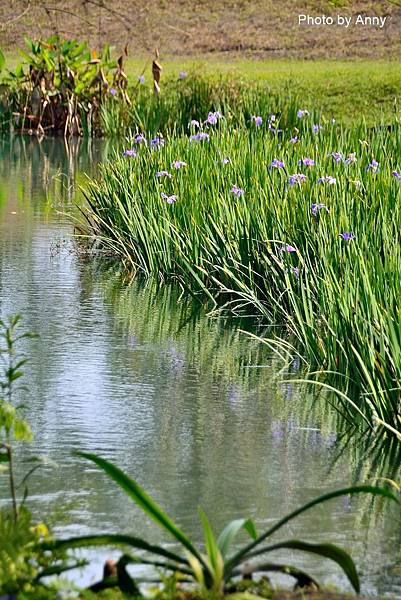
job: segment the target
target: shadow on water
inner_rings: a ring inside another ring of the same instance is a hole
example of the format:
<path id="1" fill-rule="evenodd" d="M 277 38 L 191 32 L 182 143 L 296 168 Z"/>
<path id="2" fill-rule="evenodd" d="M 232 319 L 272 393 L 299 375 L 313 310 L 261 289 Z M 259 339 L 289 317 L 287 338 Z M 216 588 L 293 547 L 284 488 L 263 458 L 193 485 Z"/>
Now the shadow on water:
<path id="1" fill-rule="evenodd" d="M 85 173 L 95 174 L 98 161 L 108 157 L 114 148 L 77 140 L 66 147 L 63 141 L 12 138 L 0 141 L 0 316 L 21 312 L 26 327 L 41 336 L 26 349 L 32 356 L 26 371 L 31 393 L 26 416 L 35 430 L 35 447 L 21 450 L 21 459 L 37 452 L 51 456 L 60 467 L 39 471 L 30 488 L 30 504 L 37 514 L 57 514 L 56 532 L 61 535 L 105 531 L 129 531 L 160 542 L 166 542 L 160 531 L 141 516 L 103 475 L 71 454 L 74 449 L 91 450 L 113 460 L 136 477 L 189 533 L 200 539 L 200 526 L 196 515 L 199 504 L 209 513 L 217 531 L 231 518 L 247 515 L 255 519 L 259 530 L 312 497 L 341 486 L 388 477 L 400 482 L 398 447 L 380 447 L 376 439 L 351 437 L 324 395 L 292 383 L 282 383 L 281 363 L 262 345 L 238 331 L 249 328 L 249 322 L 207 318 L 201 306 L 184 297 L 177 288 L 136 281 L 126 285 L 116 265 L 82 260 L 73 249 L 69 212 L 78 198 L 77 184 L 85 185 Z M 360 569 L 365 593 L 389 592 L 400 597 L 397 576 L 391 565 L 397 565 L 400 533 L 400 514 L 391 506 L 366 498 L 336 500 L 294 522 L 282 535 L 336 543 L 351 551 Z M 317 557 L 282 554 L 277 558 L 291 561 L 325 581 L 345 586 L 344 580 L 335 566 Z M 101 550 L 94 555 L 94 566 L 75 578 L 86 584 L 99 576 L 101 561 L 113 552 Z M 290 369 L 295 373 L 299 367 L 295 362 Z M 4 489 L 0 478 L 0 499 Z"/>

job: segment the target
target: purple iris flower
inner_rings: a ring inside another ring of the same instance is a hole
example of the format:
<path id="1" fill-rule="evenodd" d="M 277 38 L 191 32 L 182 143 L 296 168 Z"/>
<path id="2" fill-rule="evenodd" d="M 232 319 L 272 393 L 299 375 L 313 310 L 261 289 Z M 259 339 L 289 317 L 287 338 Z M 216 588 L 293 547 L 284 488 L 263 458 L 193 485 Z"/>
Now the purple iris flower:
<path id="1" fill-rule="evenodd" d="M 143 74 L 139 76 L 138 77 L 138 81 L 140 84 L 144 84 L 145 82 L 145 78 Z"/>
<path id="2" fill-rule="evenodd" d="M 346 159 L 345 158 L 345 163 L 348 165 L 356 162 L 357 160 L 356 153 L 354 152 L 355 153 L 350 153 Z"/>
<path id="3" fill-rule="evenodd" d="M 209 112 L 206 120 L 205 123 L 209 125 L 213 125 L 217 124 L 219 118 L 221 118 L 221 114 L 218 112 Z"/>
<path id="4" fill-rule="evenodd" d="M 328 176 L 324 176 L 319 178 L 317 181 L 322 184 L 325 183 L 329 184 L 330 185 L 335 185 L 337 182 L 336 178 L 333 177 L 329 175 Z"/>
<path id="5" fill-rule="evenodd" d="M 299 279 L 300 271 L 299 267 L 291 267 L 290 271 L 292 272 L 297 279 Z"/>
<path id="6" fill-rule="evenodd" d="M 223 163 L 221 164 L 228 165 L 226 164 L 231 164 L 231 159 L 228 157 L 224 157 L 226 158 L 223 158 L 221 162 Z"/>
<path id="7" fill-rule="evenodd" d="M 123 156 L 137 157 L 137 152 L 133 149 L 128 149 L 123 152 Z"/>
<path id="8" fill-rule="evenodd" d="M 318 124 L 314 124 L 312 127 L 313 133 L 317 134 L 319 131 L 323 129 L 323 126 Z"/>
<path id="9" fill-rule="evenodd" d="M 198 120 L 194 119 L 192 119 L 189 124 L 189 127 L 195 127 L 199 128 L 200 126 L 200 124 Z"/>
<path id="10" fill-rule="evenodd" d="M 210 138 L 209 134 L 205 132 L 199 132 L 198 134 L 192 135 L 190 137 L 190 142 L 195 141 L 209 140 Z"/>
<path id="11" fill-rule="evenodd" d="M 146 143 L 146 138 L 143 134 L 139 134 L 135 136 L 134 140 L 136 144 Z"/>
<path id="12" fill-rule="evenodd" d="M 116 96 L 118 92 L 117 91 L 114 87 L 112 87 L 109 89 L 109 93 L 113 96 Z"/>
<path id="13" fill-rule="evenodd" d="M 255 122 L 255 126 L 258 127 L 260 127 L 261 126 L 263 122 L 263 118 L 260 116 L 254 116 L 256 115 L 252 116 L 252 120 Z"/>
<path id="14" fill-rule="evenodd" d="M 392 174 L 392 176 L 399 180 L 401 180 L 401 173 L 396 171 L 393 171 Z"/>
<path id="15" fill-rule="evenodd" d="M 172 177 L 172 176 L 168 171 L 164 170 L 162 171 L 160 171 L 156 172 L 156 177 L 158 178 L 167 177 L 171 179 Z"/>
<path id="16" fill-rule="evenodd" d="M 165 140 L 161 137 L 156 136 L 156 137 L 151 139 L 150 143 L 153 148 L 158 148 L 165 145 Z"/>
<path id="17" fill-rule="evenodd" d="M 178 160 L 171 162 L 171 167 L 175 169 L 180 169 L 183 167 L 187 166 L 187 163 L 183 161 Z"/>
<path id="18" fill-rule="evenodd" d="M 317 203 L 319 204 L 313 203 L 311 206 L 311 211 L 314 216 L 317 216 L 318 212 L 319 211 L 323 208 L 325 208 L 325 205 L 322 203 Z"/>
<path id="19" fill-rule="evenodd" d="M 295 137 L 290 138 L 289 143 L 290 143 L 294 144 L 298 142 L 299 140 L 298 136 L 293 136 Z"/>
<path id="20" fill-rule="evenodd" d="M 304 166 L 311 167 L 315 165 L 315 161 L 312 159 L 307 157 L 301 158 L 303 159 L 298 160 L 298 166 L 300 166 L 303 164 Z"/>
<path id="21" fill-rule="evenodd" d="M 356 238 L 353 232 L 344 232 L 339 234 L 345 241 L 349 241 Z"/>
<path id="22" fill-rule="evenodd" d="M 235 185 L 233 185 L 231 189 L 231 193 L 232 193 L 238 197 L 241 197 L 243 194 L 244 196 L 245 190 L 241 188 L 240 188 Z"/>
<path id="23" fill-rule="evenodd" d="M 291 253 L 297 252 L 297 249 L 293 246 L 288 244 L 285 244 L 280 248 L 280 252 L 284 252 Z"/>
<path id="24" fill-rule="evenodd" d="M 284 162 L 276 158 L 271 161 L 269 169 L 277 168 L 278 169 L 286 167 Z"/>
<path id="25" fill-rule="evenodd" d="M 302 118 L 309 115 L 309 111 L 305 109 L 299 109 L 297 112 L 297 116 L 298 118 Z"/>
<path id="26" fill-rule="evenodd" d="M 336 163 L 340 163 L 343 159 L 343 156 L 341 152 L 332 152 L 332 153 L 328 155 L 331 156 L 334 160 Z"/>
<path id="27" fill-rule="evenodd" d="M 179 74 L 179 79 L 185 79 L 187 77 L 188 73 L 185 71 L 181 71 Z"/>
<path id="28" fill-rule="evenodd" d="M 306 181 L 307 178 L 305 174 L 301 173 L 296 173 L 290 176 L 289 177 L 289 183 L 291 187 L 298 183 L 301 184 L 301 183 Z"/>
<path id="29" fill-rule="evenodd" d="M 177 196 L 173 194 L 174 195 L 169 196 L 163 192 L 161 194 L 161 198 L 167 202 L 168 204 L 172 204 L 177 201 Z"/>
<path id="30" fill-rule="evenodd" d="M 379 164 L 375 159 L 372 159 L 371 164 L 370 162 L 368 166 L 366 169 L 367 171 L 371 171 L 374 173 L 378 172 Z"/>

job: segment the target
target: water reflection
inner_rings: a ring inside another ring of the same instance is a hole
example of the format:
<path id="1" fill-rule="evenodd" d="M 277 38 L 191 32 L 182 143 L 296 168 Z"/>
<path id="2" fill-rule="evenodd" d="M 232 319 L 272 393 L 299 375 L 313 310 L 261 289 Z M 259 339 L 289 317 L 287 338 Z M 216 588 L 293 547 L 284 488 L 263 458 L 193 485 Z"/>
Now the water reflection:
<path id="1" fill-rule="evenodd" d="M 280 383 L 278 359 L 268 355 L 265 348 L 238 331 L 238 324 L 208 318 L 176 289 L 137 282 L 125 286 L 115 265 L 90 263 L 78 257 L 67 242 L 55 253 L 55 242 L 69 238 L 72 229 L 67 212 L 73 209 L 77 183 L 84 184 L 84 172 L 95 173 L 97 160 L 113 151 L 99 142 L 91 145 L 79 140 L 67 148 L 61 140 L 12 139 L 0 141 L 0 315 L 21 312 L 26 327 L 40 334 L 39 341 L 30 342 L 33 353 L 27 374 L 31 392 L 28 413 L 36 438 L 36 446 L 24 452 L 48 454 L 60 465 L 58 469 L 45 468 L 31 481 L 31 506 L 40 514 L 57 511 L 59 534 L 111 531 L 134 531 L 156 541 L 167 541 L 96 469 L 70 454 L 73 449 L 92 450 L 112 459 L 135 476 L 189 533 L 199 538 L 201 529 L 195 515 L 199 504 L 209 513 L 217 530 L 229 519 L 244 515 L 255 517 L 259 529 L 321 492 L 388 472 L 388 467 L 353 444 L 346 446 L 338 441 L 337 415 L 325 401 L 293 384 Z M 281 536 L 333 541 L 351 550 L 364 575 L 365 592 L 398 592 L 396 577 L 388 566 L 396 563 L 399 546 L 399 516 L 392 508 L 363 498 L 335 501 L 293 522 Z M 328 582 L 345 583 L 338 569 L 326 561 L 286 553 L 278 558 L 290 560 Z M 394 456 L 392 477 L 399 477 Z M 93 570 L 82 577 L 84 582 L 93 577 Z"/>

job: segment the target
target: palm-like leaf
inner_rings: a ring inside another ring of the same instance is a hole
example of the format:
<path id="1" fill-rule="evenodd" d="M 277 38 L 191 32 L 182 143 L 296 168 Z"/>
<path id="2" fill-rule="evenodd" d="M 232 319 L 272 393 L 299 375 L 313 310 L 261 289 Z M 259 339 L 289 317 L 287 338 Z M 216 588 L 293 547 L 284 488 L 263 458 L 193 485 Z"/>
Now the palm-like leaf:
<path id="1" fill-rule="evenodd" d="M 334 561 L 342 568 L 356 592 L 359 593 L 360 589 L 359 579 L 354 562 L 347 552 L 335 545 L 326 543 L 319 544 L 315 544 L 299 540 L 289 540 L 262 548 L 248 555 L 248 559 L 280 549 L 289 549 L 302 551 L 316 554 L 320 556 L 328 558 Z"/>
<path id="2" fill-rule="evenodd" d="M 354 486 L 346 488 L 340 489 L 321 496 L 310 501 L 281 519 L 277 523 L 251 543 L 240 550 L 227 562 L 226 571 L 226 579 L 230 577 L 233 568 L 247 558 L 252 551 L 266 539 L 291 520 L 302 513 L 317 505 L 329 500 L 346 495 L 361 493 L 367 493 L 375 495 L 381 495 L 399 503 L 397 497 L 388 490 L 383 488 L 372 486 Z"/>
<path id="3" fill-rule="evenodd" d="M 139 484 L 127 475 L 120 469 L 112 463 L 92 453 L 78 452 L 77 454 L 82 457 L 92 461 L 97 465 L 126 492 L 143 511 L 154 521 L 161 527 L 166 530 L 203 564 L 203 559 L 199 552 L 194 546 L 190 540 L 172 520 L 158 505 L 142 488 Z"/>
<path id="4" fill-rule="evenodd" d="M 187 559 L 175 553 L 169 551 L 157 545 L 150 544 L 139 538 L 132 536 L 121 534 L 100 534 L 98 535 L 92 535 L 75 537 L 66 539 L 47 541 L 41 543 L 41 548 L 45 550 L 53 550 L 67 548 L 71 549 L 76 548 L 111 545 L 127 545 L 137 549 L 143 550 L 153 554 L 162 556 L 179 564 L 189 565 Z"/>

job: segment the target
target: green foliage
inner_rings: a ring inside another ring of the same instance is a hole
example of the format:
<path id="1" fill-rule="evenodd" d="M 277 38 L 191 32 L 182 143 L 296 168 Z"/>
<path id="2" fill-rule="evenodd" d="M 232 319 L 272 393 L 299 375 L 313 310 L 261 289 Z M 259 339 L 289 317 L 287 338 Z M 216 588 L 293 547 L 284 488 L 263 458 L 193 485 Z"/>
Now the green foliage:
<path id="1" fill-rule="evenodd" d="M 162 547 L 151 545 L 141 539 L 131 536 L 107 534 L 73 538 L 41 544 L 44 549 L 60 549 L 112 544 L 122 544 L 137 549 L 149 551 L 150 558 L 125 554 L 122 558 L 125 564 L 136 563 L 151 565 L 180 576 L 185 581 L 195 581 L 205 597 L 212 592 L 215 596 L 223 593 L 234 577 L 247 573 L 263 573 L 271 571 L 278 571 L 293 576 L 301 586 L 316 584 L 315 580 L 307 574 L 290 566 L 272 563 L 255 562 L 250 564 L 249 560 L 285 548 L 317 554 L 335 561 L 343 570 L 355 590 L 359 592 L 359 581 L 355 566 L 350 556 L 343 550 L 331 544 L 314 544 L 298 540 L 291 540 L 260 547 L 264 542 L 295 517 L 315 506 L 340 496 L 361 493 L 378 495 L 398 502 L 397 498 L 386 489 L 369 486 L 357 486 L 334 491 L 315 499 L 284 517 L 262 534 L 257 534 L 253 523 L 248 520 L 237 520 L 230 522 L 217 539 L 206 515 L 200 510 L 200 515 L 204 533 L 205 550 L 198 548 L 145 491 L 138 483 L 112 463 L 94 454 L 77 453 L 81 456 L 95 463 L 154 521 L 182 547 L 182 554 L 174 553 Z M 240 528 L 244 528 L 251 537 L 252 541 L 228 556 Z"/>
<path id="2" fill-rule="evenodd" d="M 8 475 L 11 504 L 11 511 L 7 508 L 0 510 L 0 593 L 21 591 L 30 593 L 42 577 L 48 574 L 58 574 L 82 563 L 76 562 L 70 564 L 63 552 L 49 552 L 42 549 L 40 542 L 51 537 L 46 524 L 34 522 L 30 513 L 24 505 L 28 494 L 27 482 L 29 478 L 43 462 L 42 457 L 33 457 L 29 460 L 30 468 L 19 485 L 23 487 L 24 493 L 22 500 L 18 501 L 14 453 L 14 442 L 33 440 L 29 424 L 22 418 L 23 405 L 18 403 L 17 392 L 28 391 L 20 382 L 23 375 L 22 367 L 26 364 L 26 359 L 19 351 L 19 345 L 23 340 L 36 337 L 33 333 L 20 332 L 20 316 L 16 315 L 5 321 L 0 320 L 0 474 Z"/>
<path id="3" fill-rule="evenodd" d="M 7 86 L 3 92 L 3 103 L 13 109 L 13 127 L 18 130 L 33 130 L 40 134 L 62 132 L 66 135 L 93 134 L 98 133 L 100 106 L 112 83 L 119 90 L 121 100 L 125 98 L 126 78 L 121 66 L 117 68 L 117 63 L 111 60 L 110 47 L 106 44 L 99 57 L 92 53 L 87 43 L 80 43 L 74 40 L 62 40 L 56 34 L 45 41 L 35 41 L 26 37 L 27 51 L 19 50 L 23 62 L 10 72 L 6 81 Z M 113 79 L 111 69 L 116 69 Z"/>
<path id="4" fill-rule="evenodd" d="M 22 590 L 27 593 L 32 591 L 36 582 L 44 572 L 61 564 L 54 553 L 44 552 L 40 546 L 40 542 L 49 538 L 49 531 L 45 523 L 35 523 L 27 509 L 21 508 L 17 522 L 11 513 L 4 509 L 0 511 L 0 593 L 10 593 Z M 58 556 L 62 558 L 62 552 Z"/>
<path id="5" fill-rule="evenodd" d="M 400 428 L 399 400 L 401 385 L 401 327 L 399 315 L 401 247 L 400 240 L 401 223 L 400 182 L 391 172 L 400 169 L 400 126 L 396 123 L 390 133 L 384 125 L 369 131 L 363 123 L 347 129 L 325 121 L 315 114 L 297 121 L 297 130 L 287 127 L 296 118 L 292 108 L 274 123 L 284 133 L 275 135 L 268 131 L 266 122 L 259 128 L 248 129 L 254 123 L 227 115 L 216 129 L 209 128 L 210 141 L 192 142 L 185 136 L 172 136 L 160 149 L 138 148 L 138 158 L 120 156 L 103 167 L 100 179 L 90 184 L 88 195 L 89 235 L 96 237 L 103 246 L 120 257 L 128 270 L 163 280 L 174 280 L 196 297 L 207 298 L 213 308 L 222 307 L 237 314 L 244 311 L 262 315 L 267 323 L 282 324 L 286 330 L 265 341 L 286 362 L 296 355 L 302 357 L 304 370 L 312 372 L 308 379 L 337 392 L 339 409 L 357 426 L 374 428 L 379 424 L 396 435 Z M 308 176 L 303 184 L 289 185 L 289 176 L 302 170 Z M 356 152 L 356 160 L 336 162 L 330 154 L 340 151 L 344 157 Z M 269 168 L 274 157 L 285 161 L 285 169 Z M 314 167 L 299 166 L 298 161 L 309 156 L 316 162 Z M 161 198 L 161 193 L 178 196 L 176 202 L 169 204 Z M 234 184 L 246 191 L 238 198 L 230 191 Z M 170 165 L 178 159 L 188 164 L 176 171 Z M 336 184 L 319 183 L 319 177 L 335 177 Z M 156 171 L 170 170 L 172 177 L 156 178 Z M 355 240 L 342 240 L 341 232 L 354 232 Z M 377 171 L 368 168 L 374 157 L 381 163 Z M 315 134 L 311 126 L 318 123 L 324 128 Z M 289 140 L 296 133 L 300 140 L 294 144 Z M 312 204 L 324 206 L 313 214 Z M 296 252 L 283 251 L 288 243 Z"/>

